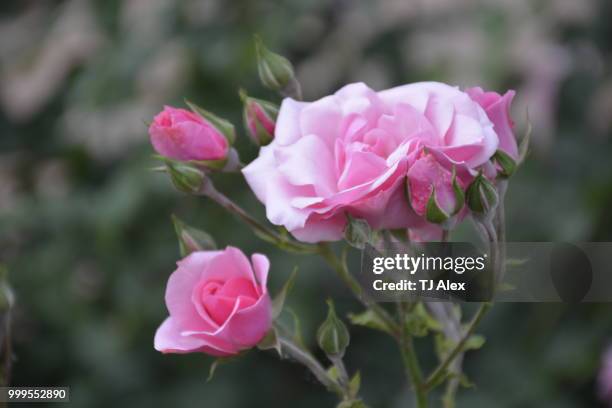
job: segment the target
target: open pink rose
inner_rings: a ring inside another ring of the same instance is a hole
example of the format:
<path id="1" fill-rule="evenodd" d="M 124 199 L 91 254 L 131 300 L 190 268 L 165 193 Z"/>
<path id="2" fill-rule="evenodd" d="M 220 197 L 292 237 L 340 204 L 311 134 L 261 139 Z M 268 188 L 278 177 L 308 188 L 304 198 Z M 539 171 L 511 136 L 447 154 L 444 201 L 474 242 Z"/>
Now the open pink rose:
<path id="1" fill-rule="evenodd" d="M 193 160 L 221 160 L 227 157 L 229 149 L 228 143 L 224 135 L 209 122 L 195 113 L 182 109 L 165 106 L 163 111 L 156 115 L 149 128 L 150 140 L 155 150 L 161 155 L 171 159 L 184 161 Z"/>
<path id="2" fill-rule="evenodd" d="M 271 326 L 271 302 L 266 287 L 269 264 L 268 258 L 260 254 L 251 255 L 251 263 L 238 248 L 228 247 L 222 251 L 206 251 L 194 252 L 177 263 L 178 267 L 168 280 L 165 299 L 170 316 L 164 321 L 157 331 L 154 341 L 155 349 L 165 353 L 179 353 L 202 352 L 216 356 L 229 356 L 256 345 L 260 341 Z"/>
<path id="3" fill-rule="evenodd" d="M 340 239 L 346 223 L 346 213 L 365 219 L 375 228 L 406 228 L 423 224 L 423 219 L 411 209 L 405 198 L 404 184 L 408 171 L 423 154 L 423 150 L 448 172 L 455 168 L 463 185 L 467 185 L 479 167 L 488 162 L 500 144 L 494 125 L 481 105 L 460 89 L 441 83 L 425 82 L 401 86 L 377 93 L 361 83 L 347 85 L 334 94 L 311 103 L 299 102 L 289 98 L 283 101 L 276 124 L 275 138 L 271 144 L 261 149 L 259 157 L 242 170 L 255 195 L 265 204 L 268 219 L 274 224 L 285 226 L 296 238 L 308 242 Z"/>

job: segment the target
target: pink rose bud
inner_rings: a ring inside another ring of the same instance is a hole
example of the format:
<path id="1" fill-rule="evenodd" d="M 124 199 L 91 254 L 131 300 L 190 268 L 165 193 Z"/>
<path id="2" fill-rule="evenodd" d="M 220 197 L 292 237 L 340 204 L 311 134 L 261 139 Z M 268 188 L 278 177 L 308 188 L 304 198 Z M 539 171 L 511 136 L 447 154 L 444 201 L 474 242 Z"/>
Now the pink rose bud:
<path id="1" fill-rule="evenodd" d="M 605 354 L 603 355 L 602 364 L 598 379 L 598 391 L 600 399 L 604 402 L 608 404 L 608 406 L 612 407 L 612 348 L 609 348 Z"/>
<path id="2" fill-rule="evenodd" d="M 427 221 L 437 224 L 442 224 L 455 215 L 463 208 L 464 200 L 463 184 L 456 176 L 453 171 L 443 167 L 431 154 L 422 154 L 410 167 L 407 172 L 408 188 L 411 206 L 418 215 L 425 217 Z"/>
<path id="3" fill-rule="evenodd" d="M 254 346 L 263 338 L 272 325 L 272 309 L 271 302 L 266 286 L 269 264 L 267 257 L 260 254 L 253 254 L 250 262 L 238 248 L 228 247 L 224 250 L 194 252 L 177 263 L 178 267 L 170 277 L 167 284 L 165 299 L 169 315 L 156 332 L 154 343 L 155 349 L 164 353 L 178 353 L 201 352 L 216 356 L 229 356 Z"/>
<path id="4" fill-rule="evenodd" d="M 158 154 L 167 158 L 183 161 L 217 161 L 226 159 L 229 151 L 229 144 L 227 139 L 219 128 L 210 121 L 195 113 L 182 109 L 165 106 L 163 111 L 156 116 L 149 128 L 151 143 Z"/>
<path id="5" fill-rule="evenodd" d="M 241 90 L 240 95 L 243 102 L 243 115 L 244 125 L 250 138 L 259 146 L 267 145 L 271 142 L 274 136 L 274 132 L 278 113 L 278 107 L 271 103 L 263 100 L 249 97 L 245 92 Z"/>

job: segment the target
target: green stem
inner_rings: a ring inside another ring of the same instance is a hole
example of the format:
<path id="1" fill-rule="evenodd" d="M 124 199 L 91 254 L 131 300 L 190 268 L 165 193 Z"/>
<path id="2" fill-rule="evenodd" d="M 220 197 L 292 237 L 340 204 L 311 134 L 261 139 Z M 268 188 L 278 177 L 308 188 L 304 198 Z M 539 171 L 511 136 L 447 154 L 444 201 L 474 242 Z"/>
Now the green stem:
<path id="1" fill-rule="evenodd" d="M 257 236 L 268 242 L 275 244 L 280 248 L 291 252 L 302 253 L 313 253 L 317 252 L 317 247 L 313 245 L 298 242 L 287 236 L 282 236 L 275 230 L 263 224 L 253 217 L 222 193 L 217 190 L 209 178 L 205 179 L 201 188 L 199 194 L 208 197 L 222 207 L 242 220 L 251 227 Z"/>
<path id="2" fill-rule="evenodd" d="M 436 369 L 430 375 L 424 385 L 425 390 L 430 390 L 443 380 L 447 373 L 447 370 L 454 360 L 463 350 L 468 340 L 474 333 L 477 326 L 492 306 L 491 303 L 482 303 L 470 323 L 467 330 L 461 339 Z"/>
<path id="3" fill-rule="evenodd" d="M 398 303 L 398 310 L 402 327 L 401 328 L 400 336 L 398 342 L 404 366 L 406 370 L 406 375 L 409 380 L 410 381 L 415 392 L 416 406 L 419 408 L 425 408 L 428 406 L 427 391 L 423 385 L 423 376 L 412 338 L 408 334 L 405 326 L 406 318 L 406 303 Z"/>
<path id="4" fill-rule="evenodd" d="M 344 398 L 346 393 L 343 387 L 329 376 L 326 369 L 323 366 L 312 354 L 286 337 L 279 337 L 278 339 L 282 352 L 308 368 L 321 384 L 330 390 L 338 394 L 340 398 Z"/>
<path id="5" fill-rule="evenodd" d="M 318 252 L 321 257 L 327 261 L 327 262 L 340 278 L 353 293 L 356 298 L 362 302 L 364 306 L 372 310 L 387 326 L 389 330 L 395 338 L 398 338 L 400 334 L 400 329 L 397 323 L 386 310 L 376 303 L 370 302 L 364 298 L 361 286 L 348 270 L 345 263 L 340 260 L 331 248 L 329 244 L 325 243 L 319 243 L 318 245 L 319 251 Z"/>

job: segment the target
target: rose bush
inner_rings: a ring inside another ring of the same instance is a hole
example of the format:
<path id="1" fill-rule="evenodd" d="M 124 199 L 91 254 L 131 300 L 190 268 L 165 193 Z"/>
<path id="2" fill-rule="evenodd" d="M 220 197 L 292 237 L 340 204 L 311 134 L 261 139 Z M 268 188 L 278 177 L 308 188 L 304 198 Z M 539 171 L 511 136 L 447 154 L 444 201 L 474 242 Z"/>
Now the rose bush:
<path id="1" fill-rule="evenodd" d="M 253 254 L 250 262 L 238 248 L 228 247 L 221 251 L 199 251 L 191 254 L 177 263 L 178 267 L 168 280 L 165 299 L 170 316 L 164 321 L 157 331 L 154 341 L 155 349 L 165 353 L 177 353 L 202 352 L 217 356 L 233 355 L 258 343 L 264 336 L 271 326 L 271 303 L 266 286 L 269 267 L 269 260 L 262 254 Z"/>
<path id="2" fill-rule="evenodd" d="M 452 214 L 457 208 L 452 191 L 452 173 L 456 172 L 457 184 L 464 189 L 481 167 L 489 177 L 495 176 L 495 168 L 490 160 L 498 148 L 504 150 L 512 157 L 518 156 L 508 111 L 513 95 L 512 90 L 503 96 L 474 88 L 465 92 L 442 83 L 424 82 L 404 85 L 377 93 L 361 83 L 347 85 L 332 95 L 307 104 L 286 97 L 281 106 L 272 143 L 261 149 L 259 157 L 242 170 L 246 180 L 260 201 L 265 204 L 267 217 L 273 224 L 285 226 L 299 241 L 312 242 L 341 239 L 346 222 L 346 214 L 366 219 L 373 228 L 412 228 L 417 231 L 431 227 L 424 217 L 426 204 L 432 194 L 438 207 Z M 412 207 L 406 200 L 405 182 L 407 174 L 411 200 Z"/>
<path id="3" fill-rule="evenodd" d="M 151 143 L 158 154 L 170 159 L 185 161 L 194 160 L 222 160 L 227 157 L 229 150 L 229 144 L 225 136 L 211 123 L 197 114 L 186 110 L 165 106 L 163 111 L 156 115 L 149 127 L 149 132 Z"/>

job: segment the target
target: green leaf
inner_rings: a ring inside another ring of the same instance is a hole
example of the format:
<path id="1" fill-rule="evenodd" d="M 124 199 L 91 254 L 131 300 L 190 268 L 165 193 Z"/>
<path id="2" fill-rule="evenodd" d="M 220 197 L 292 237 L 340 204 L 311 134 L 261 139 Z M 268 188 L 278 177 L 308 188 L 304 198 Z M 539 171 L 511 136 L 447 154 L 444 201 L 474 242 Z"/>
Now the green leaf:
<path id="1" fill-rule="evenodd" d="M 334 381 L 338 381 L 339 377 L 339 375 L 337 367 L 334 365 L 333 365 L 329 367 L 327 371 L 327 375 Z"/>
<path id="2" fill-rule="evenodd" d="M 174 215 L 171 215 L 171 217 L 179 243 L 179 248 L 181 256 L 184 257 L 195 251 L 208 250 L 216 249 L 217 247 L 215 242 L 211 235 L 199 229 L 189 226 Z"/>
<path id="3" fill-rule="evenodd" d="M 360 389 L 361 383 L 361 376 L 359 371 L 357 371 L 349 383 L 349 393 L 352 398 L 356 398 L 358 394 Z"/>
<path id="4" fill-rule="evenodd" d="M 392 333 L 392 331 L 384 321 L 376 314 L 371 310 L 367 310 L 358 314 L 349 314 L 348 317 L 351 324 L 355 325 L 362 326 L 381 331 L 388 333 Z"/>
<path id="5" fill-rule="evenodd" d="M 513 158 L 503 151 L 498 149 L 494 155 L 493 154 L 493 159 L 498 163 L 501 168 L 500 176 L 507 178 L 511 176 L 515 172 L 517 165 Z"/>
<path id="6" fill-rule="evenodd" d="M 422 303 L 417 303 L 410 313 L 406 314 L 406 322 L 405 326 L 408 334 L 417 337 L 424 337 L 431 331 L 441 331 L 442 327 L 438 321 L 429 314 Z"/>
<path id="7" fill-rule="evenodd" d="M 463 349 L 466 350 L 475 350 L 479 349 L 484 345 L 486 340 L 484 336 L 476 334 L 475 334 L 471 336 L 470 336 L 465 343 Z"/>
<path id="8" fill-rule="evenodd" d="M 297 271 L 297 267 L 295 267 L 291 274 L 289 278 L 285 283 L 280 291 L 273 300 L 272 305 L 272 317 L 275 321 L 280 315 L 283 309 L 284 304 L 287 296 L 293 286 L 296 277 Z"/>

